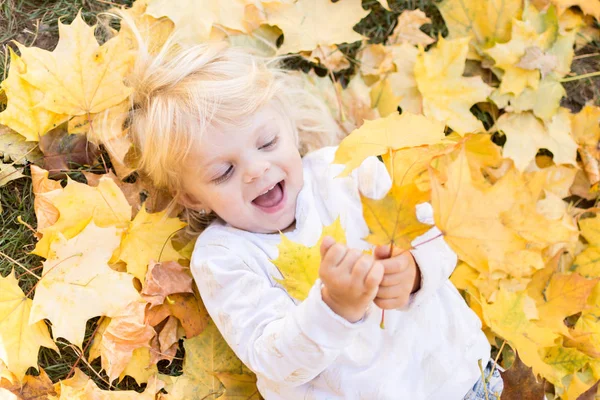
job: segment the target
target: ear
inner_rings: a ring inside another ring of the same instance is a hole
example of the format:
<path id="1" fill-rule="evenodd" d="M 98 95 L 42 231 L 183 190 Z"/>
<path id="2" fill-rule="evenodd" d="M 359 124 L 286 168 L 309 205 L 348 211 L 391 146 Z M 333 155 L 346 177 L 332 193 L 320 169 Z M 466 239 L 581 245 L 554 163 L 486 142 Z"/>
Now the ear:
<path id="1" fill-rule="evenodd" d="M 209 214 L 211 211 L 205 203 L 193 196 L 188 193 L 182 193 L 177 197 L 177 201 L 186 208 L 196 210 L 196 211 L 205 210 L 206 214 Z"/>

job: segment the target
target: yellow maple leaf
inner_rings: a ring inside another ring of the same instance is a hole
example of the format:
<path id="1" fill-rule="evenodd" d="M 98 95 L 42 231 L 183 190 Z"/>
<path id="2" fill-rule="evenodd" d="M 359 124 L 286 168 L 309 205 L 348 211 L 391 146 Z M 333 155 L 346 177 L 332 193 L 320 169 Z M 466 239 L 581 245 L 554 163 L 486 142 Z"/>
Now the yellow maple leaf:
<path id="1" fill-rule="evenodd" d="M 480 272 L 486 272 L 512 265 L 512 256 L 527 248 L 527 242 L 512 229 L 505 226 L 500 219 L 500 214 L 511 209 L 519 191 L 522 191 L 522 183 L 514 170 L 506 174 L 491 187 L 481 187 L 472 179 L 465 151 L 463 149 L 447 169 L 447 180 L 443 185 L 435 174 L 431 172 L 432 203 L 436 225 L 442 232 L 446 241 L 461 259 Z M 514 257 L 517 265 L 524 264 L 529 268 L 528 260 Z M 537 267 L 541 267 L 541 257 L 538 252 L 539 261 Z"/>
<path id="2" fill-rule="evenodd" d="M 299 0 L 292 4 L 270 4 L 267 10 L 267 20 L 270 25 L 276 25 L 284 32 L 284 41 L 277 54 L 295 53 L 301 51 L 311 51 L 319 45 L 328 45 L 353 42 L 365 38 L 351 28 L 370 12 L 362 8 L 360 0 L 347 0 L 335 3 L 330 1 L 314 0 Z"/>
<path id="3" fill-rule="evenodd" d="M 167 217 L 166 210 L 156 213 L 147 213 L 146 206 L 144 202 L 144 207 L 137 213 L 134 219 L 124 232 L 119 251 L 114 254 L 110 262 L 114 263 L 121 260 L 127 263 L 127 271 L 144 283 L 148 265 L 151 259 L 158 261 L 175 261 L 181 258 L 180 254 L 174 249 L 171 243 L 171 238 L 174 233 L 184 227 L 186 223 L 176 218 Z"/>
<path id="4" fill-rule="evenodd" d="M 13 269 L 10 274 L 5 277 L 0 276 L 0 361 L 5 363 L 9 371 L 13 373 L 19 381 L 24 380 L 26 370 L 32 366 L 37 368 L 38 354 L 40 345 L 57 351 L 59 350 L 50 336 L 47 326 L 42 320 L 30 325 L 29 320 L 32 304 L 32 300 L 27 298 L 19 286 Z"/>
<path id="5" fill-rule="evenodd" d="M 519 170 L 523 171 L 535 157 L 539 149 L 544 148 L 550 150 L 553 155 L 553 161 L 557 164 L 569 164 L 576 166 L 576 159 L 577 145 L 571 135 L 571 123 L 569 113 L 566 109 L 560 109 L 559 113 L 548 123 L 544 123 L 535 117 L 531 112 L 519 113 L 505 113 L 497 121 L 497 128 L 505 133 L 507 139 L 503 149 L 504 156 L 512 159 Z"/>
<path id="6" fill-rule="evenodd" d="M 371 121 L 365 121 L 362 127 L 358 129 L 344 139 L 337 149 L 333 163 L 347 165 L 339 177 L 347 176 L 369 156 L 380 155 L 403 148 L 438 143 L 444 138 L 444 125 L 420 115 L 416 115 L 409 113 L 393 114 L 386 117 Z"/>
<path id="7" fill-rule="evenodd" d="M 279 270 L 284 279 L 275 278 L 287 291 L 291 296 L 299 300 L 304 300 L 318 277 L 318 273 L 321 259 L 320 248 L 322 241 L 325 236 L 331 236 L 339 243 L 346 244 L 346 237 L 339 218 L 339 217 L 330 225 L 323 228 L 320 238 L 315 245 L 309 246 L 299 243 L 292 242 L 283 234 L 281 234 L 281 241 L 278 245 L 279 254 L 277 258 L 271 261 Z"/>
<path id="8" fill-rule="evenodd" d="M 540 79 L 540 69 L 527 69 L 516 66 L 526 54 L 527 49 L 534 48 L 545 50 L 549 48 L 553 33 L 550 28 L 543 33 L 538 33 L 535 26 L 528 21 L 522 21 L 514 19 L 512 25 L 512 29 L 511 40 L 505 43 L 499 43 L 485 52 L 495 60 L 495 67 L 502 69 L 504 72 L 500 86 L 500 93 L 511 93 L 517 96 L 527 87 L 537 89 Z"/>
<path id="9" fill-rule="evenodd" d="M 344 90 L 339 82 L 332 82 L 329 77 L 318 77 L 313 70 L 306 74 L 299 71 L 297 73 L 304 82 L 304 88 L 325 102 L 341 129 L 348 134 L 363 125 L 364 121 L 376 119 L 380 116 L 377 110 L 372 108 L 369 92 L 369 88 L 359 74 L 353 77 L 348 85 Z M 310 149 L 301 149 L 305 152 Z"/>
<path id="10" fill-rule="evenodd" d="M 361 200 L 363 207 L 363 215 L 369 229 L 369 234 L 364 240 L 374 245 L 385 245 L 392 244 L 402 249 L 408 249 L 412 248 L 411 242 L 417 237 L 426 232 L 430 226 L 420 222 L 416 216 L 416 205 L 428 201 L 429 197 L 428 193 L 420 191 L 414 183 L 407 183 L 402 186 L 394 185 L 383 199 L 375 200 L 361 195 Z"/>
<path id="11" fill-rule="evenodd" d="M 518 97 L 511 93 L 502 94 L 499 90 L 495 90 L 489 98 L 499 107 L 515 113 L 519 113 L 532 110 L 534 115 L 546 121 L 550 120 L 556 115 L 560 108 L 560 101 L 566 95 L 566 91 L 562 85 L 552 73 L 541 80 L 536 90 L 527 86 Z"/>
<path id="12" fill-rule="evenodd" d="M 588 297 L 600 279 L 588 279 L 577 273 L 564 274 L 555 271 L 555 265 L 550 265 L 545 268 L 534 275 L 528 286 L 528 295 L 535 300 L 540 320 L 540 325 L 546 326 L 554 331 L 568 336 L 568 331 L 567 327 L 564 323 L 565 318 L 583 311 L 586 307 Z"/>
<path id="13" fill-rule="evenodd" d="M 26 66 L 22 59 L 9 47 L 10 58 L 11 62 L 8 77 L 2 81 L 0 86 L 4 91 L 8 99 L 8 103 L 6 109 L 0 113 L 0 124 L 4 124 L 25 137 L 27 141 L 39 141 L 40 137 L 67 120 L 68 115 L 54 113 L 38 106 L 42 101 L 45 95 L 44 91 L 37 88 L 27 82 L 23 77 L 27 70 Z"/>
<path id="14" fill-rule="evenodd" d="M 579 219 L 579 225 L 581 230 L 581 234 L 590 245 L 574 259 L 573 270 L 584 276 L 595 278 L 600 278 L 600 269 L 597 262 L 600 260 L 600 215 L 596 215 L 592 218 Z"/>
<path id="15" fill-rule="evenodd" d="M 581 146 L 586 146 L 595 147 L 600 139 L 600 107 L 588 104 L 577 113 L 570 115 L 572 123 L 572 134 L 576 142 Z"/>
<path id="16" fill-rule="evenodd" d="M 131 207 L 123 193 L 112 179 L 103 176 L 95 188 L 72 180 L 68 177 L 68 184 L 61 192 L 50 199 L 51 203 L 59 210 L 60 216 L 54 224 L 41 230 L 43 236 L 31 253 L 48 259 L 50 245 L 59 232 L 68 240 L 81 232 L 91 219 L 97 226 L 104 227 L 113 225 L 119 228 L 124 228 L 128 225 L 131 218 Z M 43 192 L 40 196 L 46 196 Z"/>
<path id="17" fill-rule="evenodd" d="M 39 48 L 19 46 L 23 60 L 28 68 L 21 77 L 44 93 L 44 98 L 37 106 L 58 114 L 79 115 L 99 112 L 120 103 L 130 95 L 131 89 L 124 85 L 124 77 L 133 62 L 133 53 L 122 45 L 122 42 L 110 40 L 100 47 L 94 35 L 94 27 L 87 26 L 79 13 L 70 25 L 59 23 L 59 41 L 54 51 L 50 52 Z"/>
<path id="18" fill-rule="evenodd" d="M 600 323 L 597 322 L 600 320 L 600 285 L 596 285 L 587 299 L 588 308 L 582 311 L 581 315 L 573 327 L 569 332 L 569 338 L 573 338 L 566 343 L 571 347 L 574 347 L 588 355 L 597 359 L 600 358 Z"/>
<path id="19" fill-rule="evenodd" d="M 97 145 L 109 142 L 124 135 L 123 125 L 129 114 L 129 102 L 125 101 L 98 113 L 92 114 L 87 114 L 71 118 L 68 123 L 68 132 L 71 134 L 85 134 L 88 141 Z"/>
<path id="20" fill-rule="evenodd" d="M 556 386 L 560 388 L 564 387 L 563 379 L 569 375 L 574 374 L 581 369 L 593 359 L 578 350 L 573 348 L 568 348 L 560 345 L 547 348 L 542 350 L 543 360 L 545 363 L 552 367 L 552 374 L 545 374 L 544 377 Z M 592 386 L 594 382 L 592 382 L 588 387 L 588 388 Z"/>
<path id="21" fill-rule="evenodd" d="M 493 89 L 484 83 L 480 76 L 467 77 L 463 76 L 470 37 L 450 40 L 440 37 L 436 47 L 426 52 L 421 46 L 415 65 L 414 72 L 419 91 L 423 97 L 423 114 L 428 117 L 444 123 L 457 132 L 461 134 L 484 131 L 483 124 L 470 112 L 470 108 L 476 103 L 486 101 Z"/>
<path id="22" fill-rule="evenodd" d="M 174 22 L 168 18 L 155 18 L 146 13 L 149 0 L 135 0 L 130 8 L 119 8 L 118 12 L 126 15 L 122 23 L 119 32 L 113 40 L 118 41 L 122 41 L 124 46 L 133 50 L 137 49 L 139 44 L 137 39 L 129 24 L 130 21 L 134 23 L 141 36 L 145 43 L 150 54 L 156 54 L 163 46 L 174 30 Z M 115 12 L 115 8 L 108 11 Z"/>
<path id="23" fill-rule="evenodd" d="M 210 39 L 214 23 L 225 27 L 244 32 L 250 32 L 245 23 L 245 11 L 247 2 L 243 0 L 235 0 L 219 1 L 203 0 L 199 1 L 193 0 L 180 0 L 174 7 L 173 3 L 167 0 L 149 0 L 145 13 L 155 18 L 167 17 L 174 23 L 175 27 L 173 34 L 177 36 L 177 42 L 185 44 L 193 44 L 202 43 Z"/>
<path id="24" fill-rule="evenodd" d="M 132 282 L 133 277 L 129 274 L 115 271 L 109 267 L 107 263 L 112 253 L 120 243 L 120 234 L 115 227 L 100 228 L 92 221 L 76 236 L 68 241 L 59 231 L 56 241 L 51 244 L 51 256 L 43 264 L 42 277 L 38 283 L 32 305 L 29 322 L 34 323 L 46 317 L 52 322 L 52 330 L 54 337 L 62 337 L 81 347 L 84 338 L 86 323 L 89 318 L 103 315 L 115 316 L 126 304 L 141 298 Z"/>
<path id="25" fill-rule="evenodd" d="M 500 289 L 495 302 L 491 304 L 483 302 L 482 306 L 486 323 L 492 328 L 493 332 L 505 339 L 519 354 L 524 363 L 532 368 L 535 374 L 541 374 L 545 377 L 553 374 L 553 368 L 544 362 L 538 353 L 538 349 L 553 346 L 559 337 L 549 329 L 538 326 L 535 322 L 538 318 L 534 301 L 524 292 L 515 293 Z"/>
<path id="26" fill-rule="evenodd" d="M 594 16 L 598 20 L 600 20 L 600 3 L 596 1 L 590 0 L 551 0 L 553 4 L 555 4 L 559 10 L 559 12 L 563 12 L 567 9 L 574 6 L 578 6 L 584 13 Z"/>
<path id="27" fill-rule="evenodd" d="M 234 381 L 245 380 L 245 392 L 238 398 L 253 399 L 252 395 L 256 392 L 256 387 L 249 383 L 257 381 L 255 375 L 246 368 L 229 347 L 219 332 L 212 319 L 206 328 L 200 335 L 184 340 L 185 356 L 183 364 L 183 374 L 172 378 L 170 383 L 165 389 L 168 393 L 164 400 L 191 399 L 203 399 L 210 395 L 226 399 L 235 397 L 227 397 L 228 388 L 226 384 L 233 384 L 232 392 L 239 391 L 239 384 Z M 237 374 L 237 379 L 233 379 L 229 374 Z M 221 382 L 219 375 L 226 378 Z"/>
<path id="28" fill-rule="evenodd" d="M 471 52 L 470 58 L 479 58 L 477 51 L 491 46 L 497 42 L 505 42 L 510 39 L 511 25 L 513 18 L 518 18 L 522 12 L 522 1 L 518 0 L 446 0 L 437 5 L 447 25 L 449 32 L 449 39 L 453 39 L 468 36 L 473 37 L 473 44 L 476 50 Z"/>
<path id="29" fill-rule="evenodd" d="M 373 86 L 371 93 L 372 106 L 379 109 L 381 116 L 386 116 L 397 111 L 399 105 L 404 112 L 409 112 L 415 114 L 421 114 L 423 100 L 418 88 L 414 72 L 414 68 L 419 52 L 417 48 L 407 43 L 390 46 L 397 72 L 391 72 Z"/>

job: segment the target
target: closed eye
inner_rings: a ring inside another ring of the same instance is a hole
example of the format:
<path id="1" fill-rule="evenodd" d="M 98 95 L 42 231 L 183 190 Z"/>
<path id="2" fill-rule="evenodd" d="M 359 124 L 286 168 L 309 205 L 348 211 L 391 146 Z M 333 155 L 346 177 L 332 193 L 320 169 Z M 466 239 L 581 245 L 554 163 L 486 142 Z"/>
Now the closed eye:
<path id="1" fill-rule="evenodd" d="M 265 144 L 258 149 L 262 149 L 267 148 L 274 146 L 277 142 L 279 137 L 277 136 L 275 136 L 271 141 Z"/>
<path id="2" fill-rule="evenodd" d="M 233 169 L 233 165 L 230 165 L 226 172 L 219 177 L 213 180 L 214 183 L 217 184 L 221 183 L 228 179 L 231 174 Z"/>

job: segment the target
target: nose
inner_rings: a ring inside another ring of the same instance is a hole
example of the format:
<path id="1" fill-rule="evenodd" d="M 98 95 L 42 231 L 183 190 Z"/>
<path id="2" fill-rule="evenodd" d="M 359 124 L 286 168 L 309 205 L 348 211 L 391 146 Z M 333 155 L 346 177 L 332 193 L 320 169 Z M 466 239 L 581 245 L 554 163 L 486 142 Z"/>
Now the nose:
<path id="1" fill-rule="evenodd" d="M 256 179 L 260 177 L 269 169 L 271 165 L 269 161 L 263 160 L 259 160 L 261 161 L 256 161 L 248 165 L 245 171 L 244 176 L 244 183 L 250 183 Z"/>

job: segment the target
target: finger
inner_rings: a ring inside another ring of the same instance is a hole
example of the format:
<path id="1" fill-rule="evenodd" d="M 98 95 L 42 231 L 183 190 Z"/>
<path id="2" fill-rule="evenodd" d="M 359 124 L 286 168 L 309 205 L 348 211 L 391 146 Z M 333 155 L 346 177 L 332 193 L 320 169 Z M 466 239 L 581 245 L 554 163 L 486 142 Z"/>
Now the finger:
<path id="1" fill-rule="evenodd" d="M 329 248 L 335 244 L 336 242 L 334 238 L 330 236 L 325 236 L 322 241 L 320 248 L 321 259 L 322 258 L 323 259 Z"/>
<path id="2" fill-rule="evenodd" d="M 325 255 L 322 260 L 321 265 L 328 267 L 337 267 L 342 260 L 345 256 L 348 250 L 348 248 L 344 245 L 339 243 L 335 243 L 328 249 Z"/>
<path id="3" fill-rule="evenodd" d="M 384 266 L 385 274 L 392 274 L 404 272 L 406 270 L 407 270 L 410 264 L 410 254 L 407 255 L 404 254 L 387 259 L 381 261 Z"/>
<path id="4" fill-rule="evenodd" d="M 374 263 L 373 257 L 369 255 L 363 254 L 356 261 L 353 265 L 351 272 L 352 280 L 362 287 L 364 283 L 366 277 L 372 267 Z"/>
<path id="5" fill-rule="evenodd" d="M 382 299 L 405 298 L 408 296 L 407 293 L 410 293 L 410 287 L 406 287 L 402 284 L 399 285 L 384 287 L 380 285 L 377 293 L 376 297 Z"/>
<path id="6" fill-rule="evenodd" d="M 384 275 L 384 270 L 383 266 L 380 261 L 375 261 L 372 266 L 365 278 L 364 282 L 366 290 L 370 294 L 375 292 L 379 286 L 380 282 L 381 282 Z"/>
<path id="7" fill-rule="evenodd" d="M 401 283 L 407 279 L 406 274 L 402 273 L 384 273 L 384 275 L 380 285 L 384 287 L 393 286 Z"/>
<path id="8" fill-rule="evenodd" d="M 349 249 L 344 257 L 338 264 L 342 271 L 347 271 L 351 273 L 354 266 L 357 261 L 362 257 L 363 257 L 363 253 L 359 250 L 355 249 Z M 372 257 L 366 254 L 365 257 L 370 257 L 372 260 Z"/>

